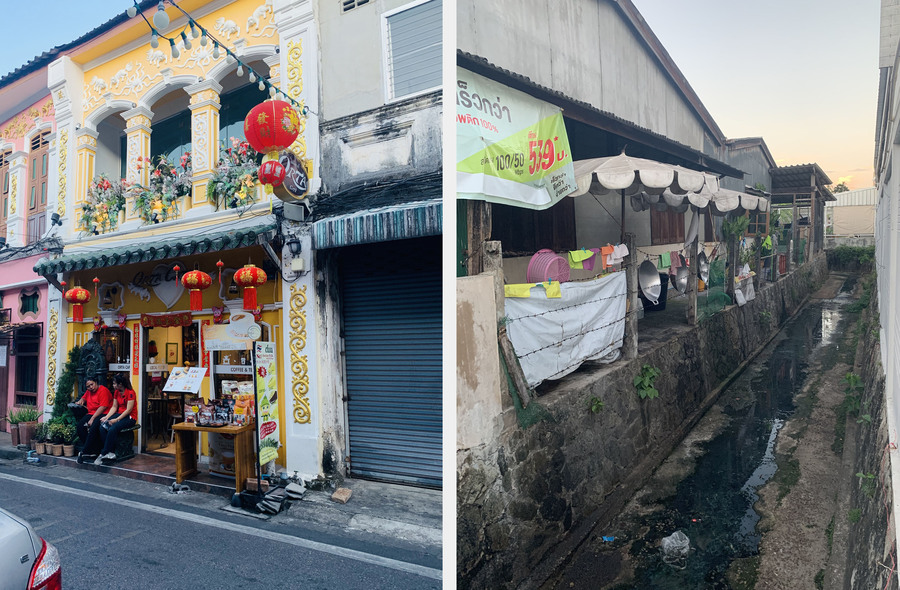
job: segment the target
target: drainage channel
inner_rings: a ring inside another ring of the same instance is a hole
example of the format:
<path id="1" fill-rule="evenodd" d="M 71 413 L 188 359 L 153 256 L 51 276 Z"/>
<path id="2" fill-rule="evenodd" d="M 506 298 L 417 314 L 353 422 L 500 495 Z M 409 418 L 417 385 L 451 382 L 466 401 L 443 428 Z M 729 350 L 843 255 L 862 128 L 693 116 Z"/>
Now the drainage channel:
<path id="1" fill-rule="evenodd" d="M 755 508 L 759 489 L 778 472 L 774 451 L 780 429 L 796 410 L 795 397 L 813 376 L 809 368 L 833 365 L 838 357 L 844 358 L 851 351 L 841 350 L 839 341 L 850 315 L 842 309 L 849 301 L 855 278 L 849 278 L 834 299 L 810 303 L 784 327 L 772 342 L 720 396 L 716 403 L 629 504 L 618 521 L 607 531 L 595 531 L 570 561 L 566 570 L 556 579 L 555 588 L 674 589 L 731 589 L 725 574 L 733 561 L 758 555 L 761 536 L 757 529 L 760 517 Z M 663 539 L 678 531 L 684 533 L 690 541 L 690 552 L 682 559 L 665 559 L 660 549 Z"/>

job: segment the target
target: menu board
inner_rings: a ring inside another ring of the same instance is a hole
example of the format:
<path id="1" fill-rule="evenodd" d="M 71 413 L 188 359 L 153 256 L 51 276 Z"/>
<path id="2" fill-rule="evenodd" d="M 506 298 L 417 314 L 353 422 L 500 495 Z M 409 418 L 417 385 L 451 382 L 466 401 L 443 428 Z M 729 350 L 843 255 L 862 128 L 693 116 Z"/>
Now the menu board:
<path id="1" fill-rule="evenodd" d="M 202 380 L 206 375 L 207 369 L 200 367 L 192 367 L 188 368 L 182 367 L 173 368 L 163 389 L 165 392 L 188 393 L 198 393 L 202 384 Z"/>
<path id="2" fill-rule="evenodd" d="M 257 426 L 259 437 L 259 461 L 262 466 L 276 458 L 279 444 L 279 415 L 278 406 L 279 402 L 276 347 L 274 342 L 258 342 L 254 344 L 255 350 L 256 390 L 258 414 Z"/>

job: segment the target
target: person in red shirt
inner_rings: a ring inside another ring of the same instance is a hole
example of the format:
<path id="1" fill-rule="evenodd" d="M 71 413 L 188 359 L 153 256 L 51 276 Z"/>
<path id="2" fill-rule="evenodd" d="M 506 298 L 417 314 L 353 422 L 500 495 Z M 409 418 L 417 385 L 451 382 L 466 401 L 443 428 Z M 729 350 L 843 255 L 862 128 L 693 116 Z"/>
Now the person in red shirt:
<path id="1" fill-rule="evenodd" d="M 107 387 L 98 384 L 96 377 L 90 377 L 85 381 L 86 391 L 76 403 L 86 407 L 87 413 L 78 420 L 76 427 L 79 438 L 84 444 L 82 452 L 91 453 L 97 451 L 87 447 L 88 434 L 91 427 L 96 423 L 99 427 L 100 420 L 112 404 L 112 395 Z"/>
<path id="2" fill-rule="evenodd" d="M 137 422 L 137 413 L 136 394 L 128 377 L 118 373 L 113 379 L 115 396 L 110 410 L 101 420 L 100 436 L 104 438 L 103 448 L 94 463 L 100 466 L 105 459 L 111 461 L 116 459 L 115 449 L 119 434 L 122 430 L 134 426 Z"/>

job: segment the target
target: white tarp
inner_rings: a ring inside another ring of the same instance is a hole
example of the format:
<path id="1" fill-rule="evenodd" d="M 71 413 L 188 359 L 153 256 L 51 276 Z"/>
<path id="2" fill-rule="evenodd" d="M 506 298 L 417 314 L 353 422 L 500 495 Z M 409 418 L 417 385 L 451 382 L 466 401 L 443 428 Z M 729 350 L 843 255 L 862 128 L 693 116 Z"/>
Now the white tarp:
<path id="1" fill-rule="evenodd" d="M 528 382 L 532 388 L 548 379 L 558 379 L 574 371 L 586 360 L 595 360 L 608 355 L 621 347 L 623 342 L 626 310 L 626 280 L 624 272 L 618 272 L 590 281 L 561 283 L 561 298 L 548 299 L 544 289 L 534 288 L 529 298 L 506 298 L 507 331 Z"/>

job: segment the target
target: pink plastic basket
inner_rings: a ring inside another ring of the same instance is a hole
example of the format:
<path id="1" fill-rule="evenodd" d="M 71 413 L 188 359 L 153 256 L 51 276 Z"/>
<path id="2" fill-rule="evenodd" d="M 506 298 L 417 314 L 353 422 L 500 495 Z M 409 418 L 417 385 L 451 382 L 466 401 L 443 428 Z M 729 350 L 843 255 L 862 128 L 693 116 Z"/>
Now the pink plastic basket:
<path id="1" fill-rule="evenodd" d="M 550 280 L 561 282 L 565 282 L 569 281 L 569 265 L 567 259 L 548 249 L 540 249 L 530 260 L 526 273 L 526 282 L 533 283 L 544 282 Z"/>

